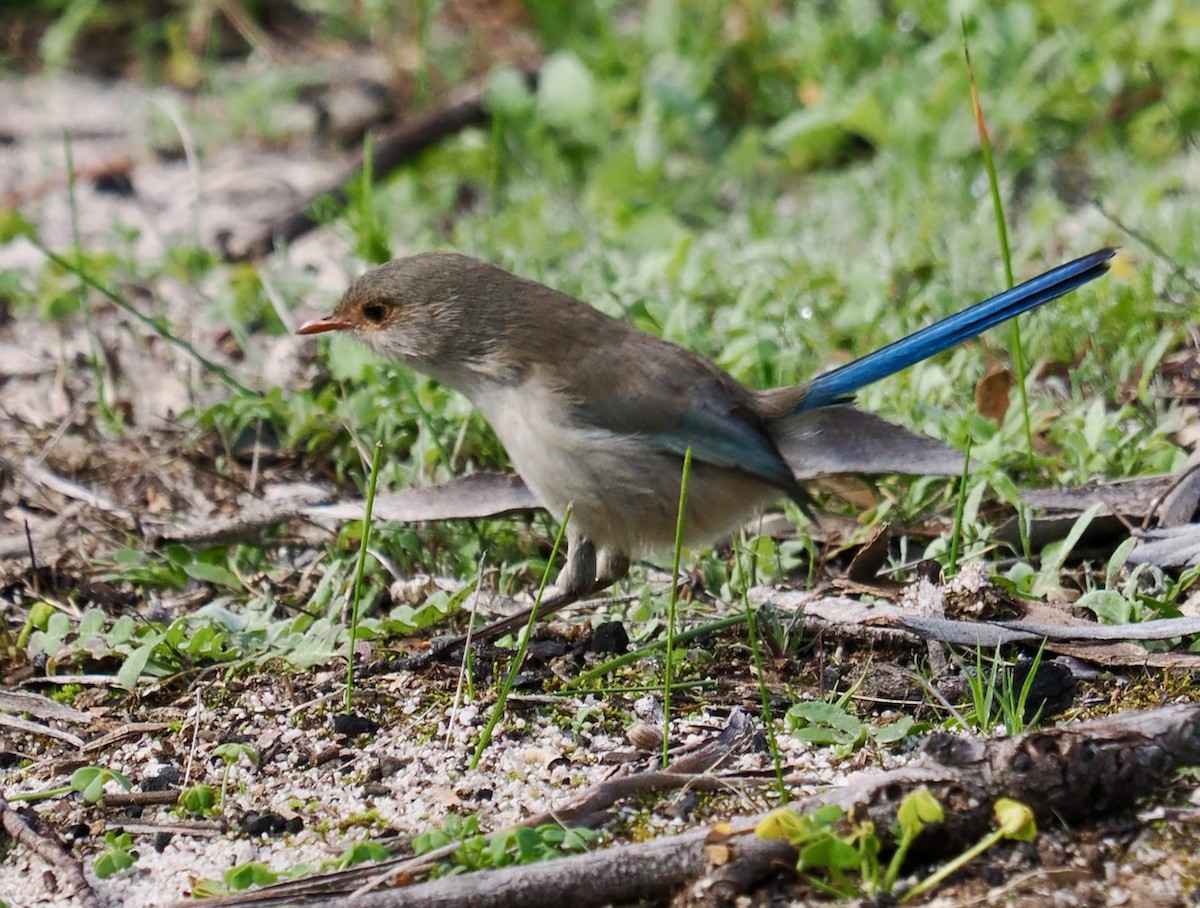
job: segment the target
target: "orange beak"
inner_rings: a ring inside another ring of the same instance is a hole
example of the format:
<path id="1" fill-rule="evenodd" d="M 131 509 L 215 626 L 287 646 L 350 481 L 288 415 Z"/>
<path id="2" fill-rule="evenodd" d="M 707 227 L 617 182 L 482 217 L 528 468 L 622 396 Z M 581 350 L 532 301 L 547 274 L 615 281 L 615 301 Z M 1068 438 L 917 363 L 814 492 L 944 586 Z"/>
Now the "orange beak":
<path id="1" fill-rule="evenodd" d="M 345 330 L 352 327 L 351 323 L 342 319 L 338 318 L 331 314 L 326 316 L 308 321 L 299 327 L 295 332 L 300 335 L 306 335 L 334 331 Z"/>

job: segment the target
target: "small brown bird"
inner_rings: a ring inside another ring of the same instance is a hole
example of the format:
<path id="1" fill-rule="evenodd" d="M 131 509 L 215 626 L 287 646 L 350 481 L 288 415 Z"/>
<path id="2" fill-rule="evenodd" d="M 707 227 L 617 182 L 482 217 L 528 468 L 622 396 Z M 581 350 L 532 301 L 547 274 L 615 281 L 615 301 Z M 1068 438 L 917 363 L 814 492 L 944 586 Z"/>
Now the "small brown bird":
<path id="1" fill-rule="evenodd" d="M 846 405 L 855 391 L 1064 294 L 1107 272 L 1114 249 L 1103 249 L 1059 267 L 807 383 L 765 391 L 750 390 L 700 355 L 612 318 L 567 295 L 475 259 L 453 253 L 426 253 L 396 260 L 358 277 L 331 315 L 302 325 L 299 334 L 346 330 L 378 352 L 465 394 L 492 425 L 526 484 L 545 508 L 561 521 L 570 504 L 567 562 L 556 582 L 557 594 L 545 611 L 603 589 L 625 575 L 632 555 L 673 546 L 684 453 L 691 448 L 693 460 L 684 530 L 688 543 L 709 543 L 741 525 L 781 496 L 808 505 L 802 482 L 820 475 L 856 473 L 957 473 L 962 459 L 939 444 Z"/>

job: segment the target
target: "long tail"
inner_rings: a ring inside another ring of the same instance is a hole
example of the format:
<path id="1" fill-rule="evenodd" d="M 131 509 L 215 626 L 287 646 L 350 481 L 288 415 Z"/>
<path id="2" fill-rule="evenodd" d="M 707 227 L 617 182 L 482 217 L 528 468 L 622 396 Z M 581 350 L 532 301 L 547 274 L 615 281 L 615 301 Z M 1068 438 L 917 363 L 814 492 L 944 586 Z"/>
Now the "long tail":
<path id="1" fill-rule="evenodd" d="M 1107 272 L 1116 248 L 1104 248 L 1051 270 L 863 357 L 820 376 L 812 381 L 798 410 L 809 410 L 843 402 L 859 389 L 977 336 L 984 331 L 1018 315 L 1036 308 L 1075 289 Z"/>

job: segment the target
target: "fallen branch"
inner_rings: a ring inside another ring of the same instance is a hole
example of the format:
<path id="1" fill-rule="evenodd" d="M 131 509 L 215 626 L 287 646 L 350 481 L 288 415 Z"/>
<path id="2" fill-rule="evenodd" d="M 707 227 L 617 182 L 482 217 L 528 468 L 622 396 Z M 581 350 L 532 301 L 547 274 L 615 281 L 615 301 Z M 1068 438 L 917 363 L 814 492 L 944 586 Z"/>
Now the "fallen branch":
<path id="1" fill-rule="evenodd" d="M 66 885 L 60 894 L 73 904 L 79 905 L 83 908 L 100 908 L 100 901 L 88 882 L 79 863 L 54 839 L 41 834 L 17 811 L 10 807 L 6 799 L 0 796 L 0 827 L 18 843 L 27 847 L 48 863 L 53 869 L 64 877 Z"/>
<path id="2" fill-rule="evenodd" d="M 1002 645 L 1020 644 L 1035 648 L 1042 644 L 1047 651 L 1114 668 L 1140 668 L 1153 667 L 1192 670 L 1200 669 L 1200 655 L 1186 652 L 1155 652 L 1128 641 L 1145 640 L 1168 640 L 1200 633 L 1200 619 L 1189 617 L 1110 626 L 1070 616 L 1063 611 L 1035 603 L 1020 603 L 1025 620 L 954 620 L 941 616 L 947 595 L 986 602 L 990 583 L 971 589 L 963 574 L 943 586 L 927 585 L 934 595 L 926 603 L 921 601 L 921 584 L 911 585 L 915 596 L 901 595 L 898 603 L 879 600 L 868 602 L 804 590 L 780 590 L 759 586 L 748 591 L 749 600 L 756 605 L 767 604 L 802 616 L 805 632 L 830 638 L 859 640 L 873 645 L 913 645 L 928 641 L 989 650 Z"/>
<path id="3" fill-rule="evenodd" d="M 483 99 L 485 87 L 481 82 L 463 87 L 440 104 L 400 122 L 375 140 L 371 169 L 374 179 L 382 179 L 402 164 L 412 160 L 426 150 L 468 127 L 485 123 L 489 117 Z M 347 166 L 340 175 L 298 203 L 293 209 L 274 220 L 238 248 L 223 250 L 226 260 L 234 262 L 260 258 L 270 253 L 279 244 L 292 242 L 319 224 L 311 213 L 320 199 L 330 199 L 340 207 L 348 200 L 348 187 L 362 176 L 363 162 L 361 152 Z M 531 87 L 535 84 L 537 72 L 526 72 L 525 76 Z"/>

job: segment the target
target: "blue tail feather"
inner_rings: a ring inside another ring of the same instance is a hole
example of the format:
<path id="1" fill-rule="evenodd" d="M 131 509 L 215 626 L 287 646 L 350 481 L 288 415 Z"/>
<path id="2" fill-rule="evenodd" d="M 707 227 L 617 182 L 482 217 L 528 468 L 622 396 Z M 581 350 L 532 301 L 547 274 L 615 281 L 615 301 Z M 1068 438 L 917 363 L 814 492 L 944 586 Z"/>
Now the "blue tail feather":
<path id="1" fill-rule="evenodd" d="M 1104 248 L 1051 270 L 850 363 L 818 377 L 812 381 L 798 410 L 810 410 L 843 402 L 861 388 L 975 337 L 984 331 L 1018 315 L 1036 308 L 1075 289 L 1107 272 L 1115 248 Z"/>

